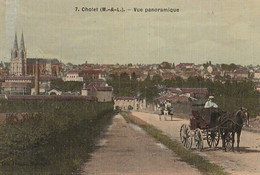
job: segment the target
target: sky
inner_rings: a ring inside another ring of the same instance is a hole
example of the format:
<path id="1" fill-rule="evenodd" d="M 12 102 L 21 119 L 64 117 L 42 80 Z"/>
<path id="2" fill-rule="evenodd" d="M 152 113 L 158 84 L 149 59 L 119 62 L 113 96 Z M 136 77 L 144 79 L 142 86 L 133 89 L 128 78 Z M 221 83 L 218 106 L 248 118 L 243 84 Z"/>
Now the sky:
<path id="1" fill-rule="evenodd" d="M 254 0 L 136 0 L 34 0 L 0 0 L 0 61 L 10 61 L 10 52 L 13 46 L 15 32 L 17 32 L 19 45 L 22 31 L 24 34 L 27 57 L 56 58 L 66 63 L 71 62 L 75 64 L 85 63 L 84 62 L 105 64 L 116 63 L 122 64 L 133 63 L 142 63 L 147 64 L 167 61 L 171 63 L 192 62 L 197 64 L 212 60 L 212 63 L 232 63 L 246 65 L 252 64 L 257 65 L 260 61 L 260 0 Z M 74 7 L 107 7 L 118 7 L 132 10 L 124 13 L 98 12 L 76 12 Z M 140 13 L 133 12 L 133 8 L 160 8 L 177 8 L 181 11 L 177 13 L 162 12 Z"/>

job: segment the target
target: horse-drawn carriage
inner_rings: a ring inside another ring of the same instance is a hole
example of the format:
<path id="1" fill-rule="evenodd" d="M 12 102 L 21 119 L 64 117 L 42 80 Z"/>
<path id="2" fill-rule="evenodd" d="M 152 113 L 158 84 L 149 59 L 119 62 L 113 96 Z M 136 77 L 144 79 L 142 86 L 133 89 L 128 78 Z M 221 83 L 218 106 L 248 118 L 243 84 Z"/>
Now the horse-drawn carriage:
<path id="1" fill-rule="evenodd" d="M 245 117 L 244 114 L 246 113 L 242 109 L 235 112 L 231 114 L 224 112 L 218 108 L 207 108 L 200 111 L 192 111 L 193 118 L 190 121 L 190 125 L 183 124 L 180 129 L 180 138 L 181 142 L 186 149 L 191 149 L 193 142 L 195 142 L 195 147 L 201 150 L 203 149 L 203 140 L 206 140 L 209 147 L 213 148 L 217 147 L 221 137 L 222 139 L 222 145 L 225 149 L 225 150 L 233 148 L 234 142 L 234 137 L 235 131 L 238 135 L 238 150 L 239 148 L 239 141 L 241 130 L 243 126 L 243 121 Z M 240 119 L 242 119 L 242 124 L 240 120 Z"/>
<path id="2" fill-rule="evenodd" d="M 161 116 L 164 115 L 166 116 L 169 115 L 171 116 L 171 120 L 172 120 L 173 114 L 173 108 L 171 103 L 165 100 L 166 101 L 161 102 L 158 104 L 159 112 L 159 118 L 161 121 Z M 166 118 L 165 119 L 166 121 Z"/>

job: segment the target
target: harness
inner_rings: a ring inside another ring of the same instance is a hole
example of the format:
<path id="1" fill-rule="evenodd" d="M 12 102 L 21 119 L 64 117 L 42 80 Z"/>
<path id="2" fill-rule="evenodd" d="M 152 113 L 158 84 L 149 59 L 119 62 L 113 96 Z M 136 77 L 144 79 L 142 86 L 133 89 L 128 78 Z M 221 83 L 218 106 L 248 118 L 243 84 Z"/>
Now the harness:
<path id="1" fill-rule="evenodd" d="M 225 120 L 221 121 L 221 123 L 217 126 L 221 126 L 225 123 L 229 121 L 230 121 L 234 124 L 242 128 L 243 127 L 243 123 L 241 124 L 238 123 L 231 118 L 230 117 L 226 117 Z M 237 116 L 239 112 L 245 112 L 243 110 L 240 110 L 236 111 L 233 115 L 233 116 Z"/>

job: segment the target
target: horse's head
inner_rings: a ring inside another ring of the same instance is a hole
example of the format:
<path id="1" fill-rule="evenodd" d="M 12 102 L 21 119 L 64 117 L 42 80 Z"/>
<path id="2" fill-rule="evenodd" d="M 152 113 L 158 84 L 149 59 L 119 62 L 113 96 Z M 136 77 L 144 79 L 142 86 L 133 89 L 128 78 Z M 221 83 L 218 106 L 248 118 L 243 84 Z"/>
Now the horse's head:
<path id="1" fill-rule="evenodd" d="M 243 107 L 241 107 L 240 110 L 244 112 L 247 112 L 249 110 L 247 108 Z"/>
<path id="2" fill-rule="evenodd" d="M 243 121 L 245 121 L 247 126 L 249 126 L 249 113 L 247 108 L 243 107 L 241 107 L 240 111 L 241 111 L 243 119 Z"/>
<path id="3" fill-rule="evenodd" d="M 248 126 L 249 124 L 249 113 L 247 109 L 248 108 L 242 107 L 237 111 L 236 110 L 235 115 L 237 122 L 239 122 L 241 124 L 245 123 L 243 122 L 245 121 Z"/>

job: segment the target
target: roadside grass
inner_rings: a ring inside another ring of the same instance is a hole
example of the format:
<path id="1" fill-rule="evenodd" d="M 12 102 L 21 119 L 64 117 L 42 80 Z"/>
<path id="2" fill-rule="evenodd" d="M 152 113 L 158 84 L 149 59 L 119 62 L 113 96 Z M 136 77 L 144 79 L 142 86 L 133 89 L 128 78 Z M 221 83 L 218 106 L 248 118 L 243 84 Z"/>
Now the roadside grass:
<path id="1" fill-rule="evenodd" d="M 0 174 L 17 174 L 21 175 L 34 174 L 80 174 L 76 172 L 80 166 L 90 158 L 90 153 L 96 148 L 95 143 L 104 129 L 111 123 L 111 119 L 114 115 L 113 107 L 112 103 L 99 103 L 86 101 L 72 100 L 13 100 L 1 100 L 0 111 L 6 113 L 17 113 L 26 112 L 31 113 L 38 112 L 37 116 L 18 121 L 11 117 L 6 120 L 4 124 L 0 125 Z"/>
<path id="2" fill-rule="evenodd" d="M 130 122 L 139 126 L 145 130 L 145 131 L 174 152 L 185 162 L 196 167 L 202 174 L 207 175 L 228 175 L 229 173 L 223 171 L 221 167 L 206 160 L 202 157 L 184 148 L 178 141 L 174 140 L 172 140 L 169 136 L 165 135 L 162 131 L 147 123 L 143 121 L 128 113 L 122 113 L 122 115 L 126 121 L 126 122 Z"/>
<path id="3" fill-rule="evenodd" d="M 91 153 L 96 150 L 95 144 L 97 140 L 106 127 L 110 125 L 112 121 L 112 118 L 114 115 L 113 111 L 103 115 L 94 120 L 90 123 L 88 122 L 84 122 L 77 127 L 64 132 L 59 134 L 49 142 L 49 144 L 36 150 L 41 150 L 41 154 L 38 154 L 38 160 L 35 161 L 34 164 L 12 165 L 0 165 L 0 174 L 4 174 L 35 175 L 33 174 L 44 175 L 57 174 L 61 175 L 66 174 L 80 174 L 81 170 L 81 166 L 91 158 L 90 152 Z M 30 153 L 34 155 L 34 152 Z"/>

